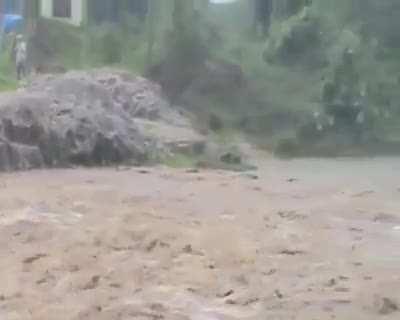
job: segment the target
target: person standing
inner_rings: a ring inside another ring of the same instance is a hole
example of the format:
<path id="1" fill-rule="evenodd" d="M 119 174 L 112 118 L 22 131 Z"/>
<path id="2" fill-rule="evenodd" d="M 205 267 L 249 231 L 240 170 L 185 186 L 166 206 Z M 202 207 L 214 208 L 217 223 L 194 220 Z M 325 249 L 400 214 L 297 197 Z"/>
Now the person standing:
<path id="1" fill-rule="evenodd" d="M 27 44 L 22 35 L 18 34 L 16 38 L 15 46 L 13 49 L 14 53 L 17 78 L 19 81 L 26 77 L 27 73 Z"/>

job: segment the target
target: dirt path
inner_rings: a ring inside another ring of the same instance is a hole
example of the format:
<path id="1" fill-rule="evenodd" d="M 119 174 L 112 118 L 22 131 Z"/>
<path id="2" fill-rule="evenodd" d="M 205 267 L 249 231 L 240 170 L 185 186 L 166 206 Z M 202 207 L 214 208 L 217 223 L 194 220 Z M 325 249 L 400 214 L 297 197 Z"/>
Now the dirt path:
<path id="1" fill-rule="evenodd" d="M 190 172 L 160 168 L 120 170 L 113 169 L 42 171 L 0 175 L 0 318 L 9 320 L 158 319 L 222 320 L 227 319 L 294 319 L 298 320 L 351 319 L 400 319 L 396 304 L 400 302 L 400 163 L 398 159 L 375 159 L 371 160 L 299 161 L 286 162 L 271 160 L 259 162 L 260 169 L 255 175 L 212 171 Z"/>

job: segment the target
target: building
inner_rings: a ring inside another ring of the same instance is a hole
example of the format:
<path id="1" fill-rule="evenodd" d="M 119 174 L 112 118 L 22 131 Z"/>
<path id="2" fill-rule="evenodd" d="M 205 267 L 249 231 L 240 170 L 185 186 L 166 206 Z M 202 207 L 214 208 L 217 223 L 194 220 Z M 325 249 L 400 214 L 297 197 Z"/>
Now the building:
<path id="1" fill-rule="evenodd" d="M 101 0 L 40 0 L 40 14 L 42 17 L 56 19 L 70 23 L 74 25 L 79 26 L 88 21 L 95 23 L 100 23 L 106 21 L 112 22 L 117 21 L 123 12 L 127 12 L 134 15 L 144 16 L 147 11 L 147 0 Z"/>
<path id="2" fill-rule="evenodd" d="M 40 16 L 48 18 L 58 19 L 78 26 L 82 24 L 85 20 L 86 13 L 86 0 L 40 0 Z"/>
<path id="3" fill-rule="evenodd" d="M 21 14 L 24 12 L 24 8 L 25 0 L 0 0 L 0 14 Z"/>

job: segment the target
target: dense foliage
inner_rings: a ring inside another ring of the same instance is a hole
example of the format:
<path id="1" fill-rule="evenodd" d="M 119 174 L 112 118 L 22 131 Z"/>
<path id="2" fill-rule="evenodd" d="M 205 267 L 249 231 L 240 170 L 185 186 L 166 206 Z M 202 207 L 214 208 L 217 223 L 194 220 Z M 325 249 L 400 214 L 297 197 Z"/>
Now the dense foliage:
<path id="1" fill-rule="evenodd" d="M 120 0 L 113 2 L 118 14 L 112 19 L 99 19 L 110 10 L 96 11 L 96 19 L 88 19 L 82 27 L 78 28 L 40 19 L 36 31 L 31 37 L 35 53 L 33 63 L 40 64 L 45 61 L 71 68 L 84 68 L 114 65 L 145 74 L 161 82 L 171 98 L 205 115 L 204 119 L 212 119 L 212 127 L 238 129 L 251 134 L 267 146 L 279 145 L 280 139 L 292 147 L 307 144 L 308 151 L 318 145 L 346 146 L 389 142 L 400 140 L 400 40 L 399 29 L 400 3 L 395 0 L 240 0 L 227 4 L 212 4 L 207 0 L 136 0 L 132 2 Z M 11 75 L 6 53 L 0 58 L 0 86 L 10 87 L 6 82 Z M 29 6 L 27 14 L 30 22 L 37 17 L 35 6 Z M 94 6 L 99 8 L 110 0 L 98 0 Z M 127 8 L 134 3 L 135 8 Z"/>

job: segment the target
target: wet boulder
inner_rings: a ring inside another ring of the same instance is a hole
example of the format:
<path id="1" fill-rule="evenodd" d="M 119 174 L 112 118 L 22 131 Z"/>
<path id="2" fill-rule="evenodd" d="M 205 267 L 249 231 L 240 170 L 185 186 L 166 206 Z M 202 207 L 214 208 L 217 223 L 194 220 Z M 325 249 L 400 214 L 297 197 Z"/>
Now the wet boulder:
<path id="1" fill-rule="evenodd" d="M 141 164 L 148 160 L 155 150 L 160 153 L 169 153 L 175 145 L 185 140 L 187 144 L 196 143 L 204 139 L 191 128 L 189 120 L 169 104 L 162 94 L 161 88 L 149 80 L 122 72 L 104 70 L 89 72 L 74 72 L 63 75 L 39 77 L 27 88 L 18 92 L 0 96 L 0 170 L 10 170 L 77 165 L 104 165 L 125 162 Z M 148 131 L 149 126 L 163 129 Z"/>

